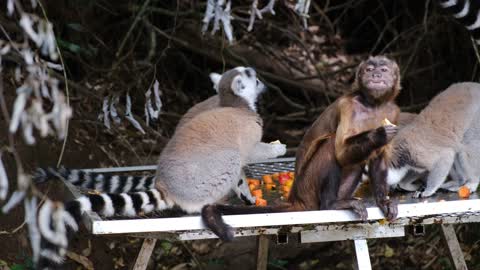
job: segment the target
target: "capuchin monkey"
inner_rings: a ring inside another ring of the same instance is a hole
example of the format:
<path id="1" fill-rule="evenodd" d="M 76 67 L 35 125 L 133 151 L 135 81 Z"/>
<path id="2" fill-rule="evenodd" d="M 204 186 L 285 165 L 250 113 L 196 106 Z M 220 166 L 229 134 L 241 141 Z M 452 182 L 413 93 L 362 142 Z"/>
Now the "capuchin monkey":
<path id="1" fill-rule="evenodd" d="M 362 201 L 353 198 L 353 193 L 361 180 L 363 168 L 369 159 L 369 172 L 374 189 L 374 194 L 377 204 L 388 219 L 396 218 L 397 210 L 396 204 L 388 198 L 388 187 L 384 178 L 372 177 L 386 173 L 386 167 L 380 165 L 385 162 L 382 148 L 394 137 L 398 128 L 393 124 L 383 125 L 382 121 L 386 118 L 393 123 L 397 123 L 399 116 L 399 109 L 394 101 L 401 88 L 399 67 L 396 62 L 383 56 L 375 56 L 363 61 L 358 67 L 352 92 L 341 97 L 329 106 L 317 119 L 305 134 L 296 154 L 296 180 L 292 188 L 289 199 L 293 209 L 300 210 L 333 209 L 353 209 L 364 221 L 367 217 L 366 208 Z"/>

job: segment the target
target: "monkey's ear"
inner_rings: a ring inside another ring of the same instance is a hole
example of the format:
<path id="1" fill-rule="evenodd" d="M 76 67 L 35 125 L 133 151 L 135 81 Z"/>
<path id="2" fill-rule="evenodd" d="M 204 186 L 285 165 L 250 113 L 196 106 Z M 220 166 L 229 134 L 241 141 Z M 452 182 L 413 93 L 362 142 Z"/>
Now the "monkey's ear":
<path id="1" fill-rule="evenodd" d="M 210 73 L 210 75 L 209 75 L 211 80 L 213 84 L 213 86 L 217 93 L 218 93 L 218 87 L 221 77 L 222 77 L 221 74 L 215 73 Z"/>

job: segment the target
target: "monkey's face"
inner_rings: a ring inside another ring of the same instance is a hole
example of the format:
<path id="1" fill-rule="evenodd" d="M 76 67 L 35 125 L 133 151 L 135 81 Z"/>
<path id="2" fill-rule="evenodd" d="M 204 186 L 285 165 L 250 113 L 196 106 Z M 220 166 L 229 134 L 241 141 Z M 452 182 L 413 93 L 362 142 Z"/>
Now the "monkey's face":
<path id="1" fill-rule="evenodd" d="M 376 99 L 380 99 L 386 96 L 391 95 L 397 86 L 398 74 L 398 68 L 394 62 L 384 57 L 372 57 L 365 62 L 360 65 L 359 70 L 357 75 L 361 85 L 361 88 L 370 96 Z"/>

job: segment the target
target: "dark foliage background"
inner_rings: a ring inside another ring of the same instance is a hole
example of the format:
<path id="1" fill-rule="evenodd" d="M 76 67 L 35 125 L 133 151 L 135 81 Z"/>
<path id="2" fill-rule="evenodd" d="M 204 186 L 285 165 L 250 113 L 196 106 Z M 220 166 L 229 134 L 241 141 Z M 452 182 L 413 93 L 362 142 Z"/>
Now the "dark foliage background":
<path id="1" fill-rule="evenodd" d="M 67 1 L 49 0 L 43 2 L 48 19 L 54 24 L 54 31 L 65 61 L 70 92 L 70 101 L 74 110 L 63 165 L 74 168 L 153 164 L 181 116 L 192 105 L 214 94 L 208 73 L 220 72 L 238 65 L 253 66 L 271 89 L 262 97 L 260 112 L 265 120 L 265 141 L 279 139 L 287 145 L 292 156 L 304 132 L 324 107 L 350 88 L 355 68 L 361 60 L 372 54 L 386 54 L 398 61 L 402 71 L 403 89 L 398 101 L 403 110 L 417 112 L 437 93 L 452 83 L 460 81 L 478 81 L 479 73 L 476 51 L 467 32 L 448 15 L 441 11 L 435 1 L 397 0 L 312 0 L 308 28 L 304 29 L 300 17 L 292 11 L 293 1 L 277 1 L 275 15 L 265 14 L 263 20 L 257 20 L 252 32 L 247 31 L 250 1 L 233 1 L 232 8 L 235 42 L 231 46 L 220 32 L 202 35 L 201 30 L 206 1 L 188 0 L 146 0 L 142 1 L 74 0 Z M 204 244 L 163 242 L 157 246 L 151 269 L 184 269 L 181 263 L 201 263 L 203 269 L 241 269 L 254 261 L 251 240 L 229 245 L 206 240 Z M 427 237 L 370 241 L 373 265 L 377 269 L 446 269 L 450 267 L 437 229 L 432 227 Z M 346 243 L 322 244 L 300 246 L 276 247 L 271 255 L 271 268 L 290 269 L 344 269 L 350 269 L 352 248 Z M 139 246 L 139 240 L 122 237 L 93 237 L 87 234 L 78 234 L 71 250 L 94 264 L 96 269 L 126 269 L 132 265 Z M 0 251 L 0 259 L 8 264 L 27 265 L 29 251 L 25 230 L 21 225 L 23 215 L 20 210 L 0 218 L 1 241 L 12 248 Z M 130 93 L 133 100 L 133 112 L 147 132 L 144 136 L 125 121 L 108 131 L 98 119 L 104 96 L 118 94 L 125 103 L 125 93 Z M 61 147 L 58 141 L 51 139 L 42 142 L 34 147 L 18 146 L 28 168 L 56 164 Z M 159 120 L 148 128 L 143 120 L 145 93 L 155 80 L 159 80 L 163 105 Z M 457 226 L 470 269 L 480 266 L 478 226 Z M 19 30 L 15 21 L 6 16 L 5 5 L 0 4 L 0 23 L 14 39 Z M 4 78 L 8 103 L 12 103 L 15 93 L 14 70 L 4 69 Z M 41 188 L 54 198 L 62 199 L 61 184 L 53 183 Z M 69 260 L 68 267 L 75 269 L 79 264 Z M 0 144 L 4 139 L 3 129 L 0 133 Z M 53 73 L 62 81 L 64 75 Z M 7 64 L 16 59 L 5 59 Z"/>

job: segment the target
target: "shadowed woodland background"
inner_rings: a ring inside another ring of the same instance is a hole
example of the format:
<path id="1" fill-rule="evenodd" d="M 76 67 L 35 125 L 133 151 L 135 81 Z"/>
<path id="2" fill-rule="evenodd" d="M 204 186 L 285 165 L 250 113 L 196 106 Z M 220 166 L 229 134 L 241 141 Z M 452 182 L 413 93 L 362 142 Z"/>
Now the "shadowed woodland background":
<path id="1" fill-rule="evenodd" d="M 277 1 L 274 16 L 266 13 L 261 21 L 257 19 L 252 32 L 247 32 L 250 1 L 232 1 L 232 11 L 235 42 L 230 45 L 220 30 L 214 35 L 200 33 L 207 1 L 178 0 L 174 1 L 156 0 L 134 1 L 80 0 L 60 1 L 43 1 L 48 19 L 53 23 L 57 41 L 66 64 L 70 101 L 74 111 L 62 164 L 68 167 L 79 168 L 153 164 L 171 135 L 182 114 L 194 104 L 214 94 L 208 74 L 241 65 L 254 67 L 270 90 L 262 96 L 259 107 L 264 121 L 264 141 L 279 140 L 288 145 L 288 156 L 292 156 L 305 130 L 328 104 L 350 89 L 356 65 L 370 54 L 385 54 L 397 60 L 401 68 L 403 89 L 397 101 L 404 111 L 418 112 L 437 93 L 452 83 L 460 81 L 478 81 L 480 72 L 475 49 L 467 32 L 448 15 L 440 11 L 435 1 L 400 0 L 312 1 L 307 30 L 303 26 L 302 20 L 292 9 L 293 1 Z M 252 269 L 254 261 L 254 238 L 244 238 L 227 245 L 215 240 L 197 242 L 158 242 L 149 269 Z M 427 227 L 427 236 L 396 239 L 369 240 L 374 269 L 451 269 L 439 231 L 434 227 Z M 88 268 L 93 264 L 96 269 L 130 269 L 141 244 L 140 240 L 127 237 L 93 237 L 84 231 L 74 237 L 66 269 Z M 272 246 L 269 269 L 351 269 L 352 248 L 349 242 L 298 245 L 291 242 L 288 246 Z M 28 269 L 30 252 L 21 208 L 5 216 L 0 216 L 0 269 Z M 117 94 L 124 105 L 126 92 L 132 97 L 134 114 L 146 132 L 145 136 L 125 120 L 108 130 L 98 118 L 104 97 Z M 62 142 L 49 137 L 33 147 L 23 145 L 18 139 L 18 148 L 28 171 L 38 166 L 53 166 L 58 160 Z M 478 225 L 461 225 L 456 227 L 470 270 L 480 266 L 480 235 Z M 163 104 L 159 120 L 147 126 L 144 120 L 145 93 L 158 79 Z M 8 104 L 12 104 L 15 94 L 14 70 L 8 68 L 9 63 L 13 66 L 15 59 L 4 59 L 6 66 L 2 73 Z M 13 38 L 19 30 L 17 23 L 7 16 L 3 2 L 0 6 L 0 23 Z M 40 186 L 52 198 L 63 200 L 62 184 L 55 182 Z M 0 121 L 0 145 L 4 145 L 7 129 Z M 13 161 L 7 159 L 6 165 L 10 172 L 15 172 Z M 62 82 L 64 75 L 54 73 Z M 259 1 L 261 6 L 269 1 Z"/>

